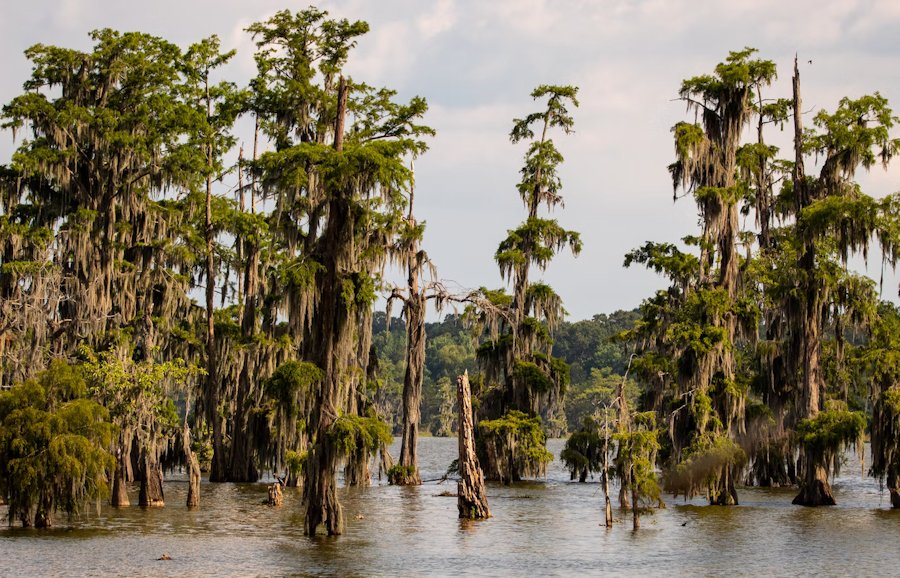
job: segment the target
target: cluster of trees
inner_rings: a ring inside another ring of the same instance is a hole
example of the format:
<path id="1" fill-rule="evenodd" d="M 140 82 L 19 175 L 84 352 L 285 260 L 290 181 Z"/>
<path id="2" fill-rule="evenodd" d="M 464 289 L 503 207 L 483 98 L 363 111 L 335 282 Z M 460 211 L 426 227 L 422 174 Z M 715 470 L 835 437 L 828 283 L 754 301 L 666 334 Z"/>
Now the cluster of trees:
<path id="1" fill-rule="evenodd" d="M 691 495 L 704 490 L 713 504 L 737 504 L 736 483 L 799 484 L 798 504 L 833 503 L 828 481 L 844 445 L 861 439 L 870 408 L 874 474 L 887 481 L 894 504 L 900 506 L 898 363 L 900 316 L 892 305 L 878 302 L 872 281 L 847 270 L 847 259 L 877 242 L 887 263 L 896 262 L 900 221 L 898 197 L 867 197 L 853 180 L 856 169 L 890 161 L 899 143 L 888 136 L 895 119 L 881 95 L 842 101 L 835 113 L 818 112 L 811 128 L 803 129 L 798 71 L 791 98 L 764 99 L 776 67 L 747 50 L 733 54 L 711 74 L 686 80 L 679 93 L 696 119 L 674 126 L 676 160 L 670 167 L 676 188 L 697 202 L 701 231 L 682 240 L 692 251 L 667 243 L 648 243 L 625 258 L 665 274 L 672 282 L 636 310 L 567 325 L 560 295 L 532 277 L 564 249 L 580 252 L 580 237 L 541 213 L 561 206 L 560 153 L 551 136 L 573 132 L 576 87 L 543 85 L 531 94 L 542 108 L 512 123 L 511 142 L 527 144 L 518 189 L 527 217 L 501 243 L 494 256 L 507 289 L 480 289 L 457 295 L 447 293 L 421 244 L 424 227 L 414 216 L 414 159 L 426 151 L 425 100 L 396 101 L 396 93 L 345 78 L 343 67 L 366 26 L 311 8 L 250 25 L 258 72 L 244 88 L 219 77 L 231 57 L 213 36 L 184 49 L 147 34 L 96 30 L 90 52 L 36 44 L 25 53 L 34 66 L 23 93 L 2 107 L 2 125 L 21 139 L 10 163 L 0 168 L 0 468 L 0 487 L 11 516 L 26 525 L 50 526 L 54 510 L 76 511 L 85 500 L 111 493 L 113 506 L 128 505 L 127 483 L 140 482 L 140 505 L 162 506 L 164 467 L 181 464 L 190 471 L 189 506 L 199 505 L 200 467 L 207 467 L 210 482 L 248 482 L 266 469 L 303 488 L 306 533 L 342 534 L 343 518 L 335 487 L 339 466 L 348 485 L 367 485 L 374 456 L 393 484 L 421 484 L 415 451 L 421 425 L 440 435 L 453 431 L 455 375 L 472 371 L 477 446 L 487 479 L 509 482 L 540 474 L 549 460 L 545 438 L 575 429 L 563 457 L 578 478 L 599 473 L 619 476 L 623 506 L 658 497 L 656 467 L 662 467 L 664 488 Z M 770 127 L 794 123 L 794 156 L 787 161 L 764 139 Z M 252 151 L 236 153 L 235 123 L 243 116 L 254 122 Z M 427 325 L 427 305 L 440 309 L 453 300 L 463 304 L 464 313 Z M 389 264 L 406 271 L 406 286 L 390 286 L 382 276 Z M 385 452 L 393 429 L 402 437 L 399 464 Z M 740 213 L 755 215 L 757 231 L 740 230 Z M 373 312 L 379 294 L 389 302 L 386 315 Z M 393 304 L 402 305 L 402 318 L 389 327 Z M 806 175 L 804 161 L 818 161 L 816 176 Z"/>
<path id="2" fill-rule="evenodd" d="M 22 94 L 3 106 L 2 122 L 20 141 L 11 163 L 2 168 L 0 312 L 2 385 L 20 384 L 4 394 L 3 424 L 12 441 L 2 446 L 5 495 L 25 522 L 44 515 L 44 488 L 26 500 L 18 495 L 33 489 L 22 476 L 35 473 L 49 485 L 54 476 L 24 466 L 31 455 L 19 424 L 21 389 L 57 359 L 88 382 L 88 399 L 107 409 L 90 414 L 99 423 L 115 423 L 115 434 L 87 438 L 112 457 L 113 504 L 125 504 L 124 482 L 140 480 L 142 504 L 162 505 L 162 469 L 166 463 L 196 464 L 208 458 L 210 481 L 256 481 L 263 467 L 286 473 L 290 482 L 304 485 L 307 532 L 341 533 L 343 521 L 335 493 L 335 469 L 343 463 L 348 484 L 367 483 L 369 457 L 390 439 L 368 384 L 374 379 L 371 351 L 373 307 L 385 263 L 407 260 L 423 230 L 411 216 L 411 159 L 425 151 L 424 138 L 434 132 L 419 122 L 427 107 L 423 98 L 398 103 L 393 92 L 347 79 L 341 72 L 357 38 L 368 30 L 366 23 L 332 19 L 323 11 L 311 8 L 295 13 L 285 11 L 247 28 L 256 45 L 257 74 L 245 88 L 219 78 L 221 66 L 231 58 L 214 36 L 183 49 L 155 36 L 102 30 L 92 33 L 93 48 L 86 52 L 38 44 L 26 52 L 34 67 Z M 45 393 L 33 395 L 34 407 L 66 422 L 77 395 Z M 233 157 L 235 121 L 243 115 L 255 124 L 252 154 Z M 71 473 L 83 466 L 63 460 L 44 465 Z M 205 294 L 205 307 L 193 302 L 194 294 Z M 221 193 L 226 177 L 238 185 Z M 92 481 L 91 493 L 104 489 Z"/>
<path id="3" fill-rule="evenodd" d="M 848 260 L 877 246 L 884 264 L 894 267 L 900 252 L 900 197 L 892 195 L 877 199 L 864 193 L 854 178 L 858 170 L 889 163 L 900 143 L 889 134 L 897 119 L 880 94 L 841 100 L 835 112 L 818 111 L 804 128 L 799 71 L 795 62 L 791 98 L 771 98 L 767 93 L 776 77 L 776 66 L 748 49 L 733 53 L 711 73 L 683 81 L 679 94 L 694 119 L 673 126 L 676 157 L 670 168 L 677 198 L 691 196 L 697 205 L 700 230 L 683 238 L 681 244 L 650 242 L 626 255 L 625 266 L 639 263 L 669 278 L 670 285 L 644 301 L 635 327 L 619 336 L 636 348 L 631 371 L 640 384 L 640 407 L 662 430 L 639 443 L 660 468 L 662 486 L 676 495 L 706 494 L 711 504 L 737 505 L 736 484 L 800 487 L 794 503 L 811 506 L 835 504 L 828 478 L 839 468 L 844 447 L 861 446 L 867 427 L 872 438 L 872 474 L 888 485 L 893 505 L 898 506 L 897 418 L 896 339 L 897 307 L 878 299 L 874 281 L 849 269 Z M 571 470 L 609 472 L 603 465 L 608 429 L 620 440 L 614 468 L 627 487 L 649 482 L 647 497 L 656 498 L 655 473 L 635 470 L 633 422 L 625 412 L 614 419 L 602 413 L 570 441 L 568 462 Z M 767 139 L 772 128 L 786 125 L 793 129 L 793 146 L 786 158 Z M 742 231 L 740 215 L 753 215 L 754 228 Z M 606 405 L 624 407 L 625 397 L 614 392 Z"/>

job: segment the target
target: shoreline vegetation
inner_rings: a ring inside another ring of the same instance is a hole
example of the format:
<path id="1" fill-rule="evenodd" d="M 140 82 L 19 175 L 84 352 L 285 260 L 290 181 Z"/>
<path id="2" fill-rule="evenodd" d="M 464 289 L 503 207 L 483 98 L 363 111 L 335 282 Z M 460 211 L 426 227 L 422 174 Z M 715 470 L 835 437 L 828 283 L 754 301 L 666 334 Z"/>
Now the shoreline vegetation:
<path id="1" fill-rule="evenodd" d="M 505 286 L 450 291 L 423 244 L 425 225 L 414 216 L 415 162 L 440 135 L 422 122 L 428 103 L 348 77 L 343 70 L 369 26 L 312 8 L 280 12 L 245 29 L 254 44 L 255 76 L 242 86 L 221 71 L 233 56 L 213 35 L 185 48 L 141 32 L 93 31 L 89 51 L 37 44 L 24 53 L 34 66 L 21 94 L 2 106 L 0 125 L 15 137 L 17 149 L 0 171 L 0 486 L 10 525 L 51 528 L 56 512 L 77 513 L 94 500 L 129 507 L 128 484 L 138 485 L 140 507 L 166 507 L 163 470 L 184 466 L 190 479 L 187 506 L 203 509 L 201 470 L 211 483 L 252 482 L 273 474 L 268 502 L 281 505 L 285 486 L 302 492 L 304 533 L 341 535 L 347 520 L 336 489 L 338 470 L 347 486 L 369 486 L 374 470 L 395 485 L 422 485 L 417 449 L 419 435 L 465 435 L 458 460 L 447 471 L 463 474 L 460 517 L 490 518 L 483 480 L 511 484 L 543 475 L 551 459 L 547 437 L 568 437 L 560 457 L 574 480 L 601 479 L 608 527 L 614 499 L 639 529 L 641 513 L 664 505 L 663 496 L 705 496 L 710 505 L 738 506 L 737 486 L 795 487 L 794 505 L 834 505 L 831 483 L 845 451 L 871 440 L 870 474 L 889 489 L 892 507 L 900 508 L 900 309 L 878 298 L 875 280 L 849 270 L 847 261 L 876 249 L 890 268 L 900 255 L 900 195 L 862 190 L 855 176 L 890 164 L 900 144 L 891 134 L 898 119 L 880 93 L 843 98 L 835 110 L 804 111 L 797 60 L 788 83 L 779 82 L 776 66 L 751 47 L 729 53 L 721 63 L 675 87 L 687 113 L 671 130 L 675 153 L 669 168 L 675 201 L 696 204 L 698 227 L 668 242 L 648 242 L 624 255 L 624 267 L 645 266 L 668 281 L 637 308 L 567 323 L 563 297 L 539 279 L 560 251 L 581 252 L 579 232 L 566 229 L 559 143 L 573 139 L 579 101 L 592 97 L 569 85 L 540 85 L 522 101 L 523 117 L 512 119 L 509 140 L 524 155 L 517 188 L 524 212 L 493 254 Z M 237 120 L 253 120 L 253 148 L 237 147 Z M 389 266 L 403 271 L 408 282 L 396 286 L 383 276 Z M 773 131 L 792 134 L 790 151 L 773 146 Z M 395 434 L 401 439 L 399 461 L 387 450 Z M 449 310 L 441 322 L 427 322 L 427 312 Z M 225 192 L 226 175 L 239 185 Z"/>

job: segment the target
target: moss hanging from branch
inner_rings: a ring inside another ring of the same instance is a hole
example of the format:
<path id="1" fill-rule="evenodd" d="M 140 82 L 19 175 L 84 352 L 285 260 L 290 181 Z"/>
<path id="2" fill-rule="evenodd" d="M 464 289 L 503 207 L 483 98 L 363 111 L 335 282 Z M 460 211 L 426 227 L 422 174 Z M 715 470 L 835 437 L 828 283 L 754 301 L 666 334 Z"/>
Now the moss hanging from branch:
<path id="1" fill-rule="evenodd" d="M 546 474 L 546 466 L 554 458 L 546 448 L 546 437 L 539 416 L 530 417 L 525 413 L 513 410 L 494 420 L 482 420 L 477 427 L 482 451 L 498 475 L 498 480 L 504 483 L 519 481 L 524 477 L 535 477 Z"/>

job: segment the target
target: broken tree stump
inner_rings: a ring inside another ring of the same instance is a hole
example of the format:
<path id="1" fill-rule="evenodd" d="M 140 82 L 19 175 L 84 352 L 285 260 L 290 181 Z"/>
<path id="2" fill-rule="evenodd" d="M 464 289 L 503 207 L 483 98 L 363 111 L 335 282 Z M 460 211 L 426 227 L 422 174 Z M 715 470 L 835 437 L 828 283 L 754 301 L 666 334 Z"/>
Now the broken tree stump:
<path id="1" fill-rule="evenodd" d="M 475 450 L 474 429 L 471 401 L 471 394 L 467 370 L 463 375 L 457 378 L 457 384 L 459 415 L 459 453 L 458 464 L 460 478 L 458 482 L 458 503 L 459 517 L 467 519 L 483 519 L 491 517 L 486 496 L 484 478 Z"/>
<path id="2" fill-rule="evenodd" d="M 268 491 L 268 495 L 267 504 L 271 506 L 283 506 L 283 496 L 282 487 L 280 482 L 276 481 L 273 485 L 269 486 Z"/>

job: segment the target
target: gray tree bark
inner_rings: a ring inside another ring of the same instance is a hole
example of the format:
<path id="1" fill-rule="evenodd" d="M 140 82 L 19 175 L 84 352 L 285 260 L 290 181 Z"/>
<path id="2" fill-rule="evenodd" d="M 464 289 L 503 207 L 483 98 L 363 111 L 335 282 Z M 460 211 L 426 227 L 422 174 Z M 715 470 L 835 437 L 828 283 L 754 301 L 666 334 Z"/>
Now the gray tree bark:
<path id="1" fill-rule="evenodd" d="M 467 372 L 457 378 L 457 390 L 459 406 L 459 469 L 460 479 L 458 483 L 458 509 L 460 518 L 475 519 L 483 519 L 491 517 L 486 496 L 483 474 L 475 451 L 474 430 L 471 402 L 471 392 Z"/>

